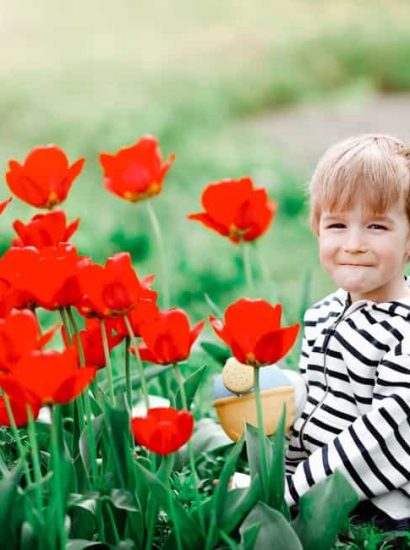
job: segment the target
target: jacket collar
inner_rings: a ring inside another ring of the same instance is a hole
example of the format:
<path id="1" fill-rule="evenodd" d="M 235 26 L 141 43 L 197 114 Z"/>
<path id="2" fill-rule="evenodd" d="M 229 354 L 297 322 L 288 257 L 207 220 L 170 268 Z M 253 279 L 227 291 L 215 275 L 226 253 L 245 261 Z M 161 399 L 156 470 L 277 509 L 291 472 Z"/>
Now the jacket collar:
<path id="1" fill-rule="evenodd" d="M 334 294 L 341 302 L 343 309 L 343 316 L 350 315 L 356 310 L 364 308 L 384 312 L 390 315 L 399 315 L 406 319 L 410 319 L 410 297 L 387 302 L 376 302 L 369 300 L 360 300 L 352 303 L 348 292 L 342 289 L 340 289 Z M 406 276 L 406 283 L 410 288 L 410 278 Z"/>

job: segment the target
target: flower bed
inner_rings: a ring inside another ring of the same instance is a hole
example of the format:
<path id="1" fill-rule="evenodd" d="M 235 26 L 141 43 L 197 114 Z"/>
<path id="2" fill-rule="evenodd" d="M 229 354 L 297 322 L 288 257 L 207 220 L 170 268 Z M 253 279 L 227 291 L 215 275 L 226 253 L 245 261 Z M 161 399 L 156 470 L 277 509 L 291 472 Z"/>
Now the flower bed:
<path id="1" fill-rule="evenodd" d="M 200 340 L 204 320 L 193 326 L 184 310 L 169 307 L 169 286 L 159 224 L 149 201 L 162 191 L 165 175 L 174 160 L 173 154 L 164 164 L 155 138 L 145 138 L 115 154 L 100 154 L 106 188 L 126 201 L 147 203 L 161 261 L 160 292 L 154 289 L 154 276 L 139 278 L 128 252 L 120 252 L 99 265 L 81 254 L 68 241 L 79 226 L 79 220 L 68 223 L 64 211 L 53 209 L 65 200 L 84 163 L 82 158 L 70 166 L 64 151 L 55 146 L 33 148 L 23 163 L 11 161 L 5 178 L 12 192 L 31 206 L 49 210 L 25 223 L 18 220 L 12 224 L 18 235 L 0 260 L 0 419 L 2 424 L 0 458 L 2 477 L 0 484 L 2 535 L 11 548 L 223 548 L 331 548 L 357 499 L 355 492 L 338 472 L 304 494 L 292 516 L 284 498 L 285 409 L 271 438 L 265 435 L 259 372 L 268 365 L 280 361 L 295 344 L 299 325 L 282 326 L 282 307 L 259 299 L 239 298 L 222 313 L 209 299 L 211 326 L 224 345 L 201 341 L 202 347 L 222 366 L 231 354 L 243 366 L 252 369 L 249 388 L 230 387 L 237 394 L 253 388 L 256 425 L 246 424 L 242 437 L 233 445 L 214 422 L 197 416 L 195 397 L 207 375 L 205 364 L 186 375 L 193 346 Z M 203 212 L 189 216 L 240 247 L 250 295 L 256 292 L 249 255 L 250 244 L 267 232 L 274 217 L 275 205 L 263 188 L 256 188 L 250 178 L 211 183 L 202 194 Z M 250 487 L 228 489 L 235 470 L 250 473 Z M 40 326 L 37 313 L 47 309 L 57 323 L 51 327 Z M 155 406 L 148 390 L 155 387 L 168 402 Z M 6 199 L 0 209 L 13 208 Z"/>

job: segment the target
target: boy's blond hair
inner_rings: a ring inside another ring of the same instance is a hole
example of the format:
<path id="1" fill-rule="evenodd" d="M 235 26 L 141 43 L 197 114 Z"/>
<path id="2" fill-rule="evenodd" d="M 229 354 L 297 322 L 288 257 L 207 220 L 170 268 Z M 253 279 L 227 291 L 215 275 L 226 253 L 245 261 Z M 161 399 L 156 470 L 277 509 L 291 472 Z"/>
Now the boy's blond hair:
<path id="1" fill-rule="evenodd" d="M 346 139 L 330 147 L 319 161 L 309 185 L 310 199 L 310 222 L 313 230 L 317 235 L 322 210 L 341 211 L 351 209 L 357 201 L 362 201 L 366 206 L 369 213 L 382 213 L 397 203 L 400 198 L 404 198 L 407 216 L 410 222 L 410 148 L 397 138 L 381 134 L 366 134 Z"/>

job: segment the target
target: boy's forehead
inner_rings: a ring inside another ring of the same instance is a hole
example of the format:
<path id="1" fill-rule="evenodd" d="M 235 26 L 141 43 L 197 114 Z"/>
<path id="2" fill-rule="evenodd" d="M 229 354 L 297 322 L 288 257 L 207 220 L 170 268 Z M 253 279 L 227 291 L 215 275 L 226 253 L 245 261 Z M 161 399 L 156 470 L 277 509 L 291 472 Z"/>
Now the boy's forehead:
<path id="1" fill-rule="evenodd" d="M 337 205 L 332 207 L 322 208 L 320 216 L 322 218 L 329 218 L 337 216 L 345 216 L 355 214 L 360 215 L 363 217 L 367 217 L 388 218 L 393 219 L 407 214 L 404 200 L 399 200 L 394 204 L 385 208 L 374 208 L 373 205 L 367 204 L 361 201 L 350 207 L 346 207 L 346 206 L 338 208 Z"/>

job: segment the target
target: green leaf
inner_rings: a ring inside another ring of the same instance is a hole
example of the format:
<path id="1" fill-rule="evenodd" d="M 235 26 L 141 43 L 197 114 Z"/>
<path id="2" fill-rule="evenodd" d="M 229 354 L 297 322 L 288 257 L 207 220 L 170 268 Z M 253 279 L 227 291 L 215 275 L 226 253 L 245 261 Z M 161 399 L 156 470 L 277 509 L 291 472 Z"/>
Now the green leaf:
<path id="1" fill-rule="evenodd" d="M 228 491 L 230 480 L 235 470 L 236 464 L 242 450 L 243 444 L 243 439 L 240 439 L 233 447 L 227 457 L 226 462 L 221 472 L 219 481 L 213 496 L 214 504 L 213 509 L 217 518 L 217 522 L 219 526 L 219 521 L 223 514 L 224 510 L 225 498 Z"/>
<path id="2" fill-rule="evenodd" d="M 264 450 L 260 448 L 258 433 L 258 428 L 250 424 L 246 423 L 245 428 L 246 449 L 252 482 L 257 475 L 262 482 L 263 476 L 261 454 Z M 267 463 L 270 464 L 271 460 L 271 446 L 269 441 L 265 436 L 264 440 L 265 446 L 265 452 L 267 456 Z M 260 499 L 264 500 L 263 492 L 261 489 Z M 261 483 L 262 487 L 263 483 Z"/>
<path id="3" fill-rule="evenodd" d="M 187 402 L 187 406 L 188 410 L 189 410 L 198 388 L 204 378 L 204 376 L 207 371 L 208 367 L 205 365 L 198 369 L 188 377 L 186 379 L 184 382 L 184 386 Z M 181 394 L 180 389 L 176 392 L 175 401 L 175 408 L 179 409 L 183 408 L 182 398 Z"/>
<path id="4" fill-rule="evenodd" d="M 271 508 L 262 502 L 259 502 L 252 510 L 243 523 L 240 529 L 241 536 L 245 538 L 245 533 L 251 529 L 254 525 L 258 525 L 259 529 L 256 537 L 255 548 L 260 549 L 268 549 L 273 548 L 276 550 L 305 550 L 292 527 L 281 513 Z M 317 546 L 315 550 L 322 550 L 322 546 Z"/>
<path id="5" fill-rule="evenodd" d="M 113 548 L 116 550 L 135 550 L 135 545 L 133 541 L 129 539 L 126 539 L 121 541 Z"/>
<path id="6" fill-rule="evenodd" d="M 332 548 L 338 533 L 345 523 L 348 516 L 360 500 L 356 492 L 347 480 L 340 472 L 337 471 L 326 479 L 315 485 L 306 493 L 302 496 L 299 502 L 299 512 L 292 524 L 300 539 L 305 550 L 324 550 Z"/>
<path id="7" fill-rule="evenodd" d="M 359 497 L 346 479 L 340 472 L 336 472 L 321 482 L 316 484 L 305 494 L 299 499 L 298 514 L 292 524 L 302 543 L 305 550 L 324 550 L 332 548 L 340 529 L 344 525 L 349 514 L 359 502 Z"/>
<path id="8" fill-rule="evenodd" d="M 209 418 L 203 418 L 195 423 L 194 432 L 190 440 L 194 455 L 194 457 L 198 457 L 204 453 L 232 445 L 232 441 L 225 433 L 219 424 Z M 189 460 L 187 447 L 185 444 L 175 455 L 175 469 L 181 469 Z"/>
<path id="9" fill-rule="evenodd" d="M 106 430 L 103 435 L 105 452 L 109 454 L 112 453 L 110 461 L 106 463 L 106 468 L 116 481 L 116 487 L 127 488 L 134 486 L 133 465 L 131 457 L 130 442 L 130 421 L 128 412 L 117 408 L 113 408 L 107 403 L 104 417 Z"/>
<path id="10" fill-rule="evenodd" d="M 241 531 L 241 541 L 238 550 L 251 550 L 255 547 L 256 541 L 261 525 L 262 524 L 256 523 Z"/>
<path id="11" fill-rule="evenodd" d="M 91 466 L 90 453 L 88 431 L 87 427 L 85 427 L 80 437 L 79 442 L 79 450 L 82 461 L 85 469 L 89 476 L 91 472 Z M 104 424 L 104 415 L 101 414 L 92 420 L 94 432 L 96 448 L 97 448 L 103 432 Z"/>
<path id="12" fill-rule="evenodd" d="M 285 468 L 285 439 L 284 435 L 285 431 L 286 403 L 283 408 L 276 432 L 272 442 L 272 450 L 269 462 L 268 463 L 269 479 L 268 488 L 268 500 L 267 504 L 271 507 L 283 513 L 288 520 L 290 519 L 289 510 L 284 500 Z"/>
<path id="13" fill-rule="evenodd" d="M 218 532 L 219 538 L 222 539 L 223 543 L 231 550 L 237 550 L 239 545 L 238 544 L 234 539 L 229 537 L 222 529 L 219 529 Z"/>
<path id="14" fill-rule="evenodd" d="M 93 542 L 89 540 L 79 539 L 73 539 L 69 540 L 65 548 L 65 550 L 81 550 L 91 548 L 93 548 L 101 550 L 105 548 L 108 550 L 108 545 L 104 545 L 99 542 Z"/>
<path id="15" fill-rule="evenodd" d="M 16 531 L 19 526 L 14 521 L 16 509 L 18 508 L 18 501 L 20 500 L 18 492 L 18 486 L 21 476 L 22 466 L 21 461 L 10 473 L 6 474 L 0 482 L 0 527 L 1 539 L 8 542 L 8 543 L 12 548 L 15 540 Z"/>
<path id="16" fill-rule="evenodd" d="M 212 358 L 222 366 L 224 366 L 228 358 L 232 356 L 232 354 L 229 348 L 210 342 L 201 342 L 200 345 L 205 352 Z"/>
<path id="17" fill-rule="evenodd" d="M 123 489 L 113 489 L 110 493 L 110 499 L 115 508 L 132 512 L 137 512 L 138 508 L 136 505 L 135 499 L 133 495 L 130 491 Z"/>
<path id="18" fill-rule="evenodd" d="M 163 374 L 167 371 L 172 369 L 174 365 L 164 366 L 151 365 L 151 366 L 144 367 L 144 373 L 146 381 L 153 379 Z M 120 375 L 113 378 L 114 393 L 119 394 L 126 391 L 126 384 L 125 375 Z M 133 389 L 139 389 L 141 385 L 141 378 L 134 368 L 131 381 Z M 99 385 L 104 392 L 108 392 L 108 382 L 104 379 Z"/>
<path id="19" fill-rule="evenodd" d="M 33 528 L 29 522 L 24 521 L 21 527 L 21 533 L 20 537 L 19 546 L 18 545 L 19 550 L 36 550 L 40 547 L 38 538 Z"/>
<path id="20" fill-rule="evenodd" d="M 226 494 L 226 504 L 224 507 L 220 525 L 225 532 L 229 534 L 237 528 L 242 520 L 257 502 L 260 494 L 260 480 L 256 476 L 249 488 L 243 489 L 230 490 Z"/>
<path id="21" fill-rule="evenodd" d="M 103 411 L 100 404 L 94 396 L 92 392 L 89 392 L 90 403 L 91 407 L 91 412 L 94 417 L 96 417 L 102 414 L 104 412 Z M 100 385 L 96 386 L 97 395 L 103 396 L 103 393 L 100 387 Z"/>
<path id="22" fill-rule="evenodd" d="M 235 470 L 236 464 L 242 450 L 244 441 L 243 441 L 242 437 L 233 447 L 227 457 L 226 462 L 221 472 L 219 481 L 212 498 L 210 524 L 206 541 L 206 549 L 213 548 L 217 542 L 218 538 L 218 528 L 222 527 L 222 521 L 223 515 L 226 510 L 226 501 L 230 480 Z"/>
<path id="23" fill-rule="evenodd" d="M 223 313 L 222 311 L 215 303 L 206 292 L 204 295 L 204 296 L 207 303 L 210 308 L 211 312 L 217 317 L 221 319 L 223 319 Z"/>
<path id="24" fill-rule="evenodd" d="M 219 521 L 219 527 L 228 535 L 232 533 L 239 525 L 243 519 L 253 507 L 258 500 L 260 492 L 260 482 L 257 477 L 252 483 L 249 488 L 234 489 L 226 492 L 223 513 Z M 202 513 L 206 521 L 209 521 L 212 513 L 213 501 L 212 496 L 202 503 L 201 507 L 201 511 L 193 510 L 192 514 L 195 519 L 199 521 L 199 513 Z"/>
<path id="25" fill-rule="evenodd" d="M 171 498 L 173 508 L 180 531 L 182 545 L 185 550 L 203 548 L 204 538 L 202 533 L 197 523 L 192 516 L 180 503 L 176 498 L 170 488 L 160 481 L 157 476 L 136 462 L 135 467 L 139 474 L 138 481 L 145 484 L 147 488 L 157 501 L 160 507 L 165 510 L 168 515 L 172 517 L 172 511 L 170 507 Z M 165 544 L 164 548 L 176 548 L 173 531 Z"/>
<path id="26" fill-rule="evenodd" d="M 96 529 L 96 518 L 95 514 L 96 504 L 95 500 L 90 499 L 80 503 L 80 504 L 71 507 L 69 514 L 71 519 L 70 534 L 70 538 L 75 539 L 85 539 L 90 540 L 92 537 Z"/>

